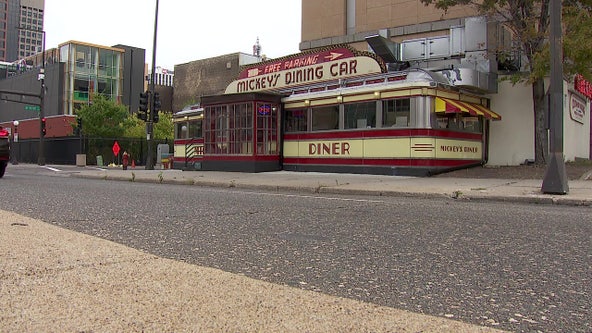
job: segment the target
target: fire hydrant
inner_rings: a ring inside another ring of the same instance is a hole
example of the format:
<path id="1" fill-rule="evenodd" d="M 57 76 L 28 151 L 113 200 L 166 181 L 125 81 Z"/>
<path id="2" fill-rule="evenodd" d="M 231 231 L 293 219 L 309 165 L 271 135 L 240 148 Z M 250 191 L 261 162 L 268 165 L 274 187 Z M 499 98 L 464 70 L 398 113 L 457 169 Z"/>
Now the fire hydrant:
<path id="1" fill-rule="evenodd" d="M 127 151 L 124 151 L 122 159 L 123 166 L 123 170 L 127 170 L 127 168 L 129 164 L 129 153 L 128 155 Z"/>

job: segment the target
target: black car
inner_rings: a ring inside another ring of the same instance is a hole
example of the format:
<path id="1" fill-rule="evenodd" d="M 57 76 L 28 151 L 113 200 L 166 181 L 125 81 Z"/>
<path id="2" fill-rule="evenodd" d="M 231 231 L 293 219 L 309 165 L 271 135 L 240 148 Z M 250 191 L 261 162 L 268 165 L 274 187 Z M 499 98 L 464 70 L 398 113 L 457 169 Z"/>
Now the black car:
<path id="1" fill-rule="evenodd" d="M 4 175 L 6 168 L 10 158 L 10 152 L 9 133 L 8 131 L 1 127 L 0 128 L 0 178 Z"/>

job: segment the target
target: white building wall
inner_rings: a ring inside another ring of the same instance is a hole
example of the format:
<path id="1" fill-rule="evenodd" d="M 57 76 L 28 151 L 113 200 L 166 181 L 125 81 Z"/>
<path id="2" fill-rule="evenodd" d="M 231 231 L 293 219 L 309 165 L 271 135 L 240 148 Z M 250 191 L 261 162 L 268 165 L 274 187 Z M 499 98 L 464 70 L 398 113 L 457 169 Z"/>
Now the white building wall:
<path id="1" fill-rule="evenodd" d="M 590 123 L 591 119 L 590 112 L 590 101 L 585 97 L 574 91 L 568 83 L 564 83 L 564 121 L 563 125 L 564 131 L 564 155 L 566 161 L 573 161 L 577 158 L 589 159 L 590 155 L 590 131 L 591 127 Z M 573 94 L 577 95 L 586 105 L 584 119 L 583 123 L 573 120 L 570 111 L 570 101 Z"/>
<path id="2" fill-rule="evenodd" d="M 511 82 L 501 81 L 498 87 L 498 93 L 490 96 L 491 102 L 491 110 L 503 116 L 500 121 L 490 121 L 489 150 L 489 159 L 487 165 L 494 166 L 502 166 L 523 164 L 527 160 L 534 160 L 534 114 L 531 85 L 520 84 L 512 85 Z"/>
<path id="3" fill-rule="evenodd" d="M 490 96 L 491 102 L 491 109 L 502 116 L 502 121 L 490 121 L 489 159 L 487 165 L 496 166 L 517 165 L 522 164 L 527 160 L 534 160 L 534 115 L 531 85 L 520 84 L 513 85 L 509 82 L 501 81 L 498 87 L 498 93 Z M 591 126 L 590 101 L 583 97 L 586 104 L 586 112 L 583 123 L 574 121 L 570 114 L 570 96 L 574 92 L 570 83 L 564 81 L 564 104 L 563 111 L 564 119 L 563 123 L 564 129 L 564 151 L 565 161 L 573 161 L 577 158 L 589 159 L 590 155 L 590 132 Z M 545 86 L 548 87 L 548 79 Z"/>

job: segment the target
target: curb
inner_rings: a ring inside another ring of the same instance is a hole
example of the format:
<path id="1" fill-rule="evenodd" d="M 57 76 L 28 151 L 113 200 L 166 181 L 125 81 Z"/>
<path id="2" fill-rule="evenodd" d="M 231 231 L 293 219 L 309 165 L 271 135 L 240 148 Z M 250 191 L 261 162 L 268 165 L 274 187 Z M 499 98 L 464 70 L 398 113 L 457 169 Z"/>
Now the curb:
<path id="1" fill-rule="evenodd" d="M 382 190 L 367 190 L 340 188 L 325 186 L 320 186 L 315 188 L 306 186 L 291 186 L 259 184 L 242 184 L 232 181 L 225 183 L 210 181 L 201 181 L 193 178 L 165 179 L 140 177 L 140 178 L 111 175 L 71 174 L 71 177 L 80 178 L 109 180 L 114 181 L 122 181 L 157 184 L 190 185 L 217 188 L 257 189 L 278 192 L 296 192 L 314 194 L 329 194 L 350 195 L 398 197 L 429 199 L 448 199 L 462 201 L 497 202 L 515 202 L 529 204 L 537 204 L 592 207 L 592 199 L 577 199 L 560 197 L 534 196 L 520 196 L 512 195 L 508 196 L 494 195 L 489 196 L 479 195 L 464 195 L 458 196 L 454 193 L 436 193 L 412 192 L 401 190 L 386 191 Z"/>

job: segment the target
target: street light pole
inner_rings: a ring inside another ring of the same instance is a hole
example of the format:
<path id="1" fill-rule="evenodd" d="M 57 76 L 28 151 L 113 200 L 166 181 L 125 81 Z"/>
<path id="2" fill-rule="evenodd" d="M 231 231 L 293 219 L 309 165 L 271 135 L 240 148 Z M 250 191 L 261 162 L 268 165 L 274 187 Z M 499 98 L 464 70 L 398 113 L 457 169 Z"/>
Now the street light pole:
<path id="1" fill-rule="evenodd" d="M 154 168 L 152 153 L 153 127 L 153 117 L 152 112 L 155 112 L 154 107 L 154 103 L 155 81 L 156 77 L 155 68 L 157 41 L 158 10 L 159 8 L 159 0 L 156 0 L 155 16 L 154 25 L 153 48 L 152 58 L 151 73 L 149 87 L 150 94 L 149 95 L 149 114 L 147 114 L 146 124 L 147 140 L 147 147 L 148 151 L 147 153 L 146 170 L 153 170 Z"/>
<path id="2" fill-rule="evenodd" d="M 562 34 L 561 21 L 562 7 L 561 0 L 550 0 L 550 49 L 551 61 L 550 94 L 550 134 L 551 138 L 550 143 L 550 160 L 547 166 L 541 189 L 543 193 L 550 194 L 567 194 L 569 190 L 563 151 L 563 57 L 561 36 Z"/>
<path id="3" fill-rule="evenodd" d="M 38 164 L 39 166 L 45 165 L 45 156 L 44 147 L 45 135 L 43 129 L 43 121 L 45 117 L 44 107 L 45 85 L 44 80 L 45 82 L 45 31 L 41 31 L 42 35 L 42 66 L 38 78 L 41 84 L 40 99 L 39 119 L 40 135 L 39 141 Z"/>
<path id="4" fill-rule="evenodd" d="M 13 133 L 13 138 L 14 150 L 11 155 L 13 159 L 12 161 L 13 165 L 17 165 L 18 163 L 18 151 L 17 147 L 18 139 L 18 128 L 19 124 L 20 124 L 18 120 L 14 120 L 13 123 L 13 128 L 14 126 Z"/>

